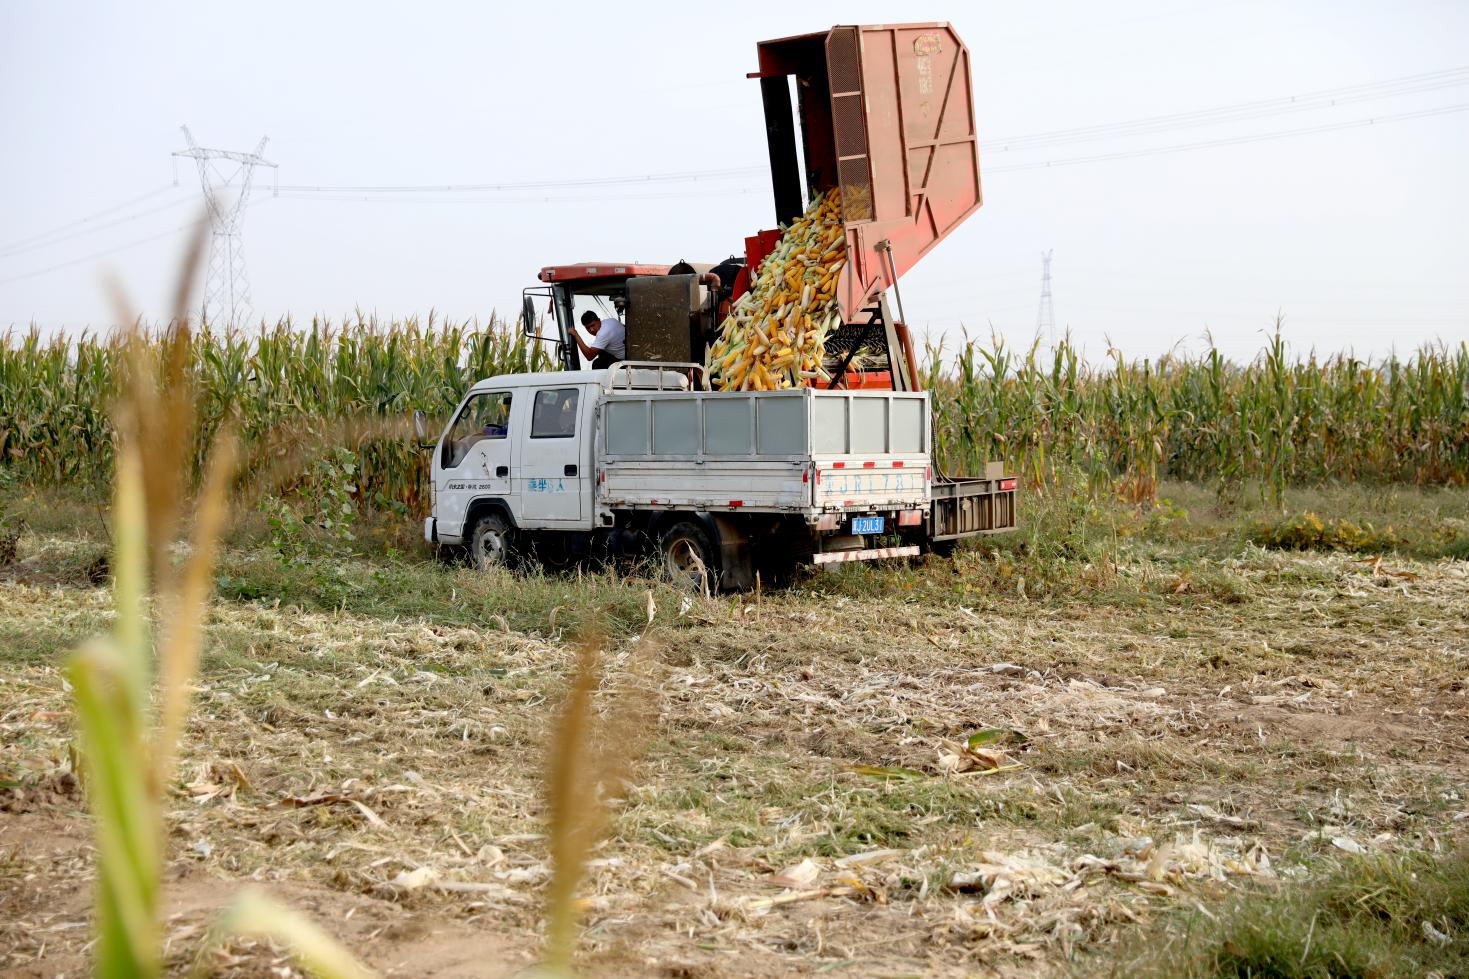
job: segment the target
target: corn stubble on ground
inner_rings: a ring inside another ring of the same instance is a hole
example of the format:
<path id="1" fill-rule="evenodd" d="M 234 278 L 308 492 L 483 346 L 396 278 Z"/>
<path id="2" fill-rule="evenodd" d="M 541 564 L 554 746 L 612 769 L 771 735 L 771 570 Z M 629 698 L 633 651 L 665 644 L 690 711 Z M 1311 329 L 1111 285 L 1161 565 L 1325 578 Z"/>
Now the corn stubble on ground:
<path id="1" fill-rule="evenodd" d="M 246 537 L 222 553 L 220 572 L 254 594 L 214 602 L 194 711 L 167 799 L 169 851 L 163 936 L 170 970 L 190 964 L 213 915 L 248 879 L 302 910 L 385 976 L 507 975 L 540 956 L 554 844 L 545 837 L 542 749 L 579 657 L 576 638 L 589 623 L 606 631 L 600 685 L 589 693 L 594 716 L 610 716 L 618 689 L 637 688 L 648 701 L 637 717 L 645 754 L 626 770 L 596 780 L 611 809 L 607 841 L 592 848 L 576 902 L 582 916 L 577 962 L 584 975 L 670 976 L 1131 974 L 1144 949 L 1173 945 L 1239 895 L 1258 902 L 1360 861 L 1450 853 L 1469 828 L 1469 627 L 1463 615 L 1469 572 L 1463 562 L 1278 551 L 1208 540 L 1137 531 L 1107 576 L 1040 593 L 1035 569 L 1025 599 L 1000 555 L 821 575 L 789 591 L 706 600 L 633 579 L 484 575 L 425 562 L 340 556 L 284 571 Z M 0 972 L 33 977 L 85 973 L 93 867 L 89 825 L 68 755 L 73 720 L 59 665 L 74 640 L 107 629 L 112 597 L 84 576 L 93 522 L 62 528 L 21 533 L 18 561 L 0 572 L 0 784 Z M 292 975 L 285 952 L 265 941 L 236 941 L 210 966 L 216 976 Z M 1454 950 L 1469 925 L 1441 912 L 1408 923 L 1427 948 Z"/>

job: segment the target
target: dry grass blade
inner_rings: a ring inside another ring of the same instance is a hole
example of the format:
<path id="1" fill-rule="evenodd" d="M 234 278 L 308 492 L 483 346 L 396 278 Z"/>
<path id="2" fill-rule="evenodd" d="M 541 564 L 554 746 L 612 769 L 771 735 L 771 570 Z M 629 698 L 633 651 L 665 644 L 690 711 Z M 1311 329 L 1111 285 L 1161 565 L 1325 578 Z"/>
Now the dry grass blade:
<path id="1" fill-rule="evenodd" d="M 601 681 L 601 642 L 583 637 L 578 647 L 575 672 L 564 702 L 557 715 L 545 771 L 549 840 L 554 872 L 546 896 L 546 946 L 541 969 L 547 975 L 570 976 L 577 935 L 578 906 L 575 895 L 585 876 L 587 857 L 603 834 L 608 816 L 604 791 L 624 777 L 639 743 L 639 719 L 648 712 L 644 691 L 626 684 L 616 691 L 606 716 L 598 716 L 593 700 Z M 639 673 L 647 663 L 650 646 L 645 633 L 632 656 L 632 669 Z"/>
<path id="2" fill-rule="evenodd" d="M 73 657 L 70 672 L 75 695 L 89 799 L 94 815 L 98 854 L 96 974 L 105 977 L 152 977 L 160 971 L 158 912 L 164 841 L 162 825 L 162 759 L 173 757 L 150 733 L 149 701 L 154 671 L 146 608 L 150 564 L 155 582 L 172 581 L 168 546 L 179 519 L 180 433 L 189 430 L 194 416 L 192 400 L 181 382 L 183 363 L 176 353 L 159 373 L 149 350 L 134 339 L 129 344 L 131 374 L 117 413 L 120 440 L 115 503 L 115 558 L 117 619 L 113 639 L 94 642 Z M 197 664 L 198 626 L 179 635 L 170 645 L 173 656 Z M 227 461 L 210 487 L 215 497 L 204 510 L 222 512 L 232 466 Z M 184 696 L 180 689 L 193 679 L 166 665 L 164 702 Z M 176 325 L 173 350 L 188 336 L 185 323 Z M 208 597 L 203 583 L 190 597 L 198 606 Z M 201 614 L 174 604 L 173 612 L 186 618 Z"/>
<path id="3" fill-rule="evenodd" d="M 565 701 L 557 716 L 554 740 L 548 761 L 546 794 L 549 807 L 550 845 L 554 871 L 547 893 L 545 969 L 569 976 L 576 937 L 575 894 L 585 870 L 585 861 L 599 831 L 602 817 L 587 749 L 593 709 L 592 698 L 599 682 L 600 646 L 585 638 L 579 646 L 575 673 Z"/>
<path id="4" fill-rule="evenodd" d="M 177 594 L 169 610 L 160 660 L 162 705 L 155 747 L 155 780 L 164 783 L 172 773 L 177 747 L 189 706 L 192 681 L 198 670 L 201 647 L 201 628 L 213 582 L 212 575 L 218 552 L 218 539 L 226 520 L 229 488 L 235 471 L 236 445 L 232 435 L 226 435 L 216 446 L 199 503 L 192 539 L 192 550 L 181 577 Z"/>
<path id="5" fill-rule="evenodd" d="M 286 946 L 296 960 L 321 979 L 372 979 L 375 975 L 332 937 L 302 915 L 276 902 L 257 890 L 250 889 L 242 893 L 219 923 L 197 957 L 193 976 L 207 975 L 207 955 L 230 937 L 246 937 L 261 938 Z"/>

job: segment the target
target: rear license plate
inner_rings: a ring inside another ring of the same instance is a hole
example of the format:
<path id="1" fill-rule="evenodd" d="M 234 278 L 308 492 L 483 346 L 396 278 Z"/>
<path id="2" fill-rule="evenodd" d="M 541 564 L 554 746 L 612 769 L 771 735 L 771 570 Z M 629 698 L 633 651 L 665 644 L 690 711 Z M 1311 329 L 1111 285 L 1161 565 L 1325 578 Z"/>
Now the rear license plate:
<path id="1" fill-rule="evenodd" d="M 879 534 L 884 531 L 885 517 L 859 517 L 852 520 L 852 534 Z"/>

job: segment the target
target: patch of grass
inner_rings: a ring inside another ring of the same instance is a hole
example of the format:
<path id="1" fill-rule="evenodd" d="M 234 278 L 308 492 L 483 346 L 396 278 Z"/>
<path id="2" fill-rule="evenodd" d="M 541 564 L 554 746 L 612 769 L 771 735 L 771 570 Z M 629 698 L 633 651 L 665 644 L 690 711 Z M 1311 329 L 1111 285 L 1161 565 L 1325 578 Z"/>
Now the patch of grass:
<path id="1" fill-rule="evenodd" d="M 1358 524 L 1343 518 L 1322 518 L 1311 511 L 1283 518 L 1273 523 L 1257 524 L 1249 533 L 1250 542 L 1266 548 L 1286 550 L 1346 551 L 1356 553 L 1384 553 L 1393 551 L 1404 542 L 1390 526 L 1379 532 L 1370 523 Z"/>
<path id="2" fill-rule="evenodd" d="M 373 562 L 325 556 L 287 563 L 262 550 L 245 553 L 228 552 L 221 563 L 217 582 L 220 595 L 231 600 L 294 606 L 313 611 L 340 611 L 383 619 L 426 618 L 440 625 L 516 630 L 544 635 L 590 629 L 612 636 L 628 635 L 647 623 L 649 590 L 653 592 L 655 605 L 668 618 L 677 612 L 680 595 L 666 585 L 651 580 L 626 578 L 614 571 L 566 575 L 476 571 L 462 566 L 389 558 Z"/>
<path id="3" fill-rule="evenodd" d="M 1257 493 L 1245 491 L 1226 505 L 1199 484 L 1168 483 L 1159 491 L 1167 497 L 1168 510 L 1186 513 L 1187 532 L 1179 531 L 1176 513 L 1168 520 L 1147 518 L 1135 533 L 1137 540 L 1173 543 L 1186 539 L 1199 544 L 1210 539 L 1232 547 L 1251 540 L 1264 546 L 1297 549 L 1358 551 L 1365 553 L 1395 553 L 1422 559 L 1469 558 L 1469 497 L 1459 489 L 1342 483 L 1290 488 L 1284 500 L 1289 515 L 1263 501 Z"/>
<path id="4" fill-rule="evenodd" d="M 28 534 L 79 537 L 103 541 L 107 539 L 108 531 L 105 514 L 111 503 L 106 488 L 69 485 L 40 487 L 14 481 L 0 485 L 0 522 L 12 529 Z"/>
<path id="5" fill-rule="evenodd" d="M 1080 749 L 1053 747 L 1033 760 L 1032 765 L 1038 771 L 1066 775 L 1085 773 L 1100 777 L 1126 776 L 1140 783 L 1147 781 L 1187 781 L 1203 779 L 1231 782 L 1246 781 L 1256 774 L 1257 766 L 1252 760 L 1225 753 L 1192 747 L 1185 751 L 1145 737 L 1120 735 Z"/>
<path id="6" fill-rule="evenodd" d="M 55 666 L 80 641 L 98 630 L 104 621 L 99 618 L 71 628 L 49 626 L 39 627 L 29 623 L 18 624 L 0 619 L 0 662 L 8 666 L 18 666 L 44 664 Z"/>
<path id="7" fill-rule="evenodd" d="M 1165 920 L 1161 934 L 1148 936 L 1143 954 L 1111 965 L 1108 975 L 1197 979 L 1356 979 L 1469 975 L 1469 849 L 1438 859 L 1426 854 L 1358 860 L 1346 864 L 1319 882 L 1245 894 L 1214 921 L 1197 914 Z"/>

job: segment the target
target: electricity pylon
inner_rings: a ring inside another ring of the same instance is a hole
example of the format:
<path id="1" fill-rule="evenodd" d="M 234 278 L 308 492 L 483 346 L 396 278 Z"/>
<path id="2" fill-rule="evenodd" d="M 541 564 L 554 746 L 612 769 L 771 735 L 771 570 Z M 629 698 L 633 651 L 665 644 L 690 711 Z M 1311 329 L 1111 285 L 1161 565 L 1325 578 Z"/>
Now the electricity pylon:
<path id="1" fill-rule="evenodd" d="M 1054 344 L 1056 339 L 1054 313 L 1052 297 L 1051 261 L 1052 251 L 1048 250 L 1042 254 L 1043 269 L 1040 300 L 1038 311 L 1036 329 L 1037 336 L 1043 339 L 1048 344 Z"/>
<path id="2" fill-rule="evenodd" d="M 261 156 L 269 137 L 263 137 L 252 153 L 200 148 L 186 125 L 181 127 L 189 149 L 176 152 L 172 156 L 191 158 L 197 163 L 211 228 L 210 250 L 201 314 L 204 323 L 231 326 L 247 322 L 252 316 L 250 294 L 241 241 L 242 213 L 250 196 L 255 166 L 277 167 Z M 221 161 L 235 164 L 233 169 L 219 166 Z"/>

